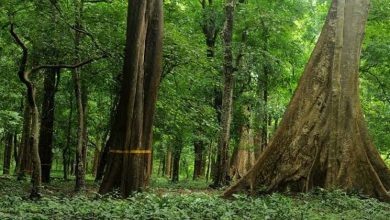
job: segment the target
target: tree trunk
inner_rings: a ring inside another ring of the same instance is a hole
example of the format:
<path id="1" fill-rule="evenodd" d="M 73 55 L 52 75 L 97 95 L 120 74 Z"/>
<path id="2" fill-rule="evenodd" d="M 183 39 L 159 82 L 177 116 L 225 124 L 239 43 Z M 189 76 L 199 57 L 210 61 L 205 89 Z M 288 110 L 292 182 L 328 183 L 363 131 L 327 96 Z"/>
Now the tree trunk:
<path id="1" fill-rule="evenodd" d="M 23 54 L 21 59 L 21 63 L 19 67 L 18 74 L 20 81 L 26 86 L 27 94 L 27 98 L 29 109 L 24 113 L 30 114 L 24 119 L 31 120 L 31 128 L 28 126 L 26 126 L 26 134 L 29 134 L 29 137 L 24 137 L 29 139 L 28 145 L 32 144 L 31 145 L 31 152 L 24 152 L 29 159 L 31 156 L 32 166 L 32 177 L 31 181 L 32 183 L 32 187 L 30 197 L 33 198 L 40 198 L 41 176 L 41 164 L 39 154 L 38 140 L 39 132 L 39 115 L 35 97 L 36 91 L 35 87 L 29 78 L 29 72 L 26 72 L 26 68 L 28 55 L 28 51 L 25 45 L 15 33 L 13 28 L 13 24 L 11 24 L 11 33 L 13 37 L 17 43 L 23 50 Z"/>
<path id="2" fill-rule="evenodd" d="M 69 168 L 69 167 L 71 164 L 70 159 L 71 161 L 71 153 L 70 149 L 71 141 L 72 127 L 73 107 L 73 96 L 71 92 L 70 91 L 69 98 L 69 109 L 70 109 L 68 117 L 68 122 L 66 134 L 66 144 L 63 150 L 63 176 L 64 180 L 68 180 Z"/>
<path id="3" fill-rule="evenodd" d="M 158 87 L 161 75 L 163 15 L 162 11 L 163 4 L 162 0 L 135 0 L 129 1 L 126 40 L 126 50 L 123 71 L 123 78 L 119 103 L 117 108 L 117 112 L 111 133 L 109 144 L 109 157 L 105 174 L 99 192 L 104 193 L 110 192 L 115 188 L 119 187 L 122 196 L 127 197 L 133 192 L 141 190 L 147 186 L 149 182 L 151 171 L 152 149 L 152 128 Z"/>
<path id="4" fill-rule="evenodd" d="M 32 110 L 32 122 L 31 135 L 30 137 L 32 149 L 31 155 L 33 168 L 32 171 L 32 187 L 30 197 L 33 198 L 40 198 L 41 178 L 42 174 L 41 173 L 41 163 L 39 155 L 39 114 L 37 106 L 35 100 L 35 89 L 32 85 L 32 91 L 30 95 L 30 106 Z"/>
<path id="5" fill-rule="evenodd" d="M 87 161 L 88 143 L 88 132 L 87 128 L 88 128 L 87 122 L 88 114 L 88 91 L 86 86 L 84 82 L 82 89 L 82 102 L 84 123 L 83 127 L 82 136 L 83 141 L 82 156 L 82 160 L 84 164 L 85 170 L 87 170 Z"/>
<path id="6" fill-rule="evenodd" d="M 3 175 L 9 175 L 10 173 L 11 160 L 12 156 L 13 142 L 13 134 L 9 132 L 7 132 L 5 138 L 4 137 L 5 141 L 4 155 L 3 166 Z"/>
<path id="7" fill-rule="evenodd" d="M 232 41 L 233 30 L 234 12 L 234 0 L 227 0 L 225 7 L 225 13 L 226 19 L 224 29 L 224 86 L 222 103 L 221 122 L 221 130 L 218 145 L 217 163 L 217 167 L 216 172 L 214 178 L 213 187 L 218 187 L 226 185 L 229 183 L 228 168 L 229 170 L 229 153 L 228 153 L 230 137 L 230 129 L 232 117 L 233 92 L 234 82 L 233 72 L 234 72 L 233 64 Z"/>
<path id="8" fill-rule="evenodd" d="M 17 174 L 18 173 L 19 165 L 19 151 L 20 147 L 19 145 L 20 143 L 18 141 L 18 135 L 15 131 L 14 135 L 13 146 L 14 146 L 13 153 L 15 164 L 14 174 Z"/>
<path id="9" fill-rule="evenodd" d="M 233 180 L 237 180 L 243 177 L 249 170 L 254 164 L 255 160 L 255 135 L 253 130 L 251 127 L 250 123 L 245 123 L 243 121 L 240 130 L 240 139 L 238 144 L 235 148 L 232 156 L 230 168 L 230 176 Z M 243 114 L 248 118 L 247 121 L 251 121 L 250 117 L 251 113 L 247 106 L 243 106 Z"/>
<path id="10" fill-rule="evenodd" d="M 45 73 L 44 84 L 44 97 L 42 106 L 41 125 L 39 140 L 39 152 L 41 160 L 42 178 L 42 182 L 46 183 L 50 183 L 50 174 L 52 162 L 53 134 L 54 116 L 56 81 L 56 76 L 59 70 L 57 69 L 50 69 Z"/>
<path id="11" fill-rule="evenodd" d="M 267 192 L 288 190 L 299 192 L 305 192 L 315 187 L 330 188 L 340 188 L 346 190 L 356 191 L 366 195 L 372 196 L 384 201 L 390 201 L 390 171 L 382 159 L 370 139 L 364 120 L 359 97 L 358 78 L 360 53 L 369 6 L 369 0 L 333 0 L 327 19 L 319 39 L 281 123 L 275 135 L 252 169 L 239 181 L 224 193 L 228 196 L 241 189 L 249 188 L 252 193 L 258 192 L 259 188 L 263 186 L 267 187 Z"/>
<path id="12" fill-rule="evenodd" d="M 212 142 L 210 142 L 208 148 L 207 164 L 206 173 L 205 172 L 206 182 L 208 182 L 210 176 L 212 163 Z"/>
<path id="13" fill-rule="evenodd" d="M 85 164 L 83 160 L 84 156 L 83 157 L 84 153 L 83 151 L 84 147 L 84 132 L 85 120 L 83 106 L 81 98 L 81 83 L 80 74 L 79 70 L 75 70 L 74 77 L 75 88 L 76 98 L 76 104 L 78 116 L 77 142 L 76 155 L 76 170 L 75 168 L 76 178 L 75 191 L 80 191 L 85 185 Z"/>
<path id="14" fill-rule="evenodd" d="M 104 147 L 102 151 L 100 153 L 99 158 L 99 162 L 97 168 L 95 180 L 95 182 L 99 182 L 103 177 L 105 168 L 107 163 L 109 151 L 109 146 L 108 142 L 107 142 Z"/>
<path id="15" fill-rule="evenodd" d="M 163 163 L 164 165 L 164 160 L 160 158 L 159 161 L 159 163 L 157 171 L 157 176 L 159 177 L 162 173 L 164 167 Z"/>
<path id="16" fill-rule="evenodd" d="M 70 161 L 70 162 L 69 166 L 70 164 L 69 174 L 71 175 L 75 175 L 75 162 L 73 157 Z"/>
<path id="17" fill-rule="evenodd" d="M 166 167 L 165 174 L 167 177 L 171 177 L 172 173 L 172 169 L 171 171 L 172 165 L 172 151 L 171 147 L 167 147 L 167 152 L 166 159 L 165 163 L 166 161 L 165 169 Z"/>
<path id="18" fill-rule="evenodd" d="M 270 72 L 270 67 L 266 64 L 265 63 L 264 69 L 264 73 L 263 86 L 262 91 L 263 89 L 263 103 L 262 110 L 263 108 L 262 115 L 262 119 L 261 138 L 261 151 L 265 151 L 263 150 L 267 147 L 268 141 L 268 121 L 269 117 L 268 112 L 268 80 Z M 268 41 L 269 40 L 265 41 L 268 42 Z"/>
<path id="19" fill-rule="evenodd" d="M 180 171 L 180 160 L 182 147 L 180 141 L 178 147 L 177 145 L 173 152 L 173 156 L 172 171 L 172 181 L 173 183 L 177 183 L 179 181 Z"/>
<path id="20" fill-rule="evenodd" d="M 77 145 L 76 152 L 76 167 L 75 172 L 76 176 L 75 189 L 76 192 L 79 191 L 85 187 L 85 172 L 84 153 L 83 151 L 85 147 L 84 142 L 84 134 L 86 127 L 86 121 L 84 108 L 83 101 L 83 94 L 81 78 L 80 73 L 80 68 L 75 68 L 73 74 L 73 78 L 74 86 L 76 101 L 76 107 L 78 115 Z M 82 26 L 83 0 L 75 0 L 75 25 L 77 29 L 81 29 Z M 76 63 L 81 62 L 80 55 L 80 45 L 82 36 L 80 31 L 75 31 L 75 51 Z"/>
<path id="21" fill-rule="evenodd" d="M 118 104 L 118 95 L 116 95 L 112 100 L 110 119 L 109 121 L 108 130 L 104 136 L 104 139 L 103 139 L 105 143 L 104 148 L 103 148 L 100 150 L 99 161 L 97 168 L 95 180 L 95 182 L 99 182 L 103 177 L 108 158 L 109 149 L 110 143 L 109 144 L 110 138 L 107 142 L 107 138 L 110 134 L 110 129 L 111 131 L 113 127 L 113 123 L 115 116 L 115 110 Z"/>
<path id="22" fill-rule="evenodd" d="M 31 174 L 32 168 L 32 164 L 30 155 L 31 153 L 31 149 L 30 138 L 32 118 L 31 117 L 31 109 L 26 98 L 24 109 L 24 113 L 23 130 L 22 134 L 20 150 L 19 157 L 19 168 L 17 172 L 18 174 L 18 180 L 22 180 L 25 179 L 26 173 Z"/>
<path id="23" fill-rule="evenodd" d="M 193 180 L 195 180 L 203 176 L 203 163 L 204 165 L 203 157 L 204 145 L 203 141 L 198 141 L 194 142 L 194 152 L 195 156 L 194 161 L 194 167 Z"/>
<path id="24" fill-rule="evenodd" d="M 100 137 L 97 137 L 96 140 L 96 144 L 94 154 L 94 158 L 93 162 L 92 171 L 93 176 L 97 177 L 96 176 L 98 167 L 100 156 L 101 146 Z"/>

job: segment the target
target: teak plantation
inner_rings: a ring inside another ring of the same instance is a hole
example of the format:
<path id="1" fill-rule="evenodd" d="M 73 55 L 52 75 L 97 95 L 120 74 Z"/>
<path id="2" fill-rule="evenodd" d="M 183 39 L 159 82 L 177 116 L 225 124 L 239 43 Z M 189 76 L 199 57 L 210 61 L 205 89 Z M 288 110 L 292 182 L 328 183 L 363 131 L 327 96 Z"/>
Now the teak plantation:
<path id="1" fill-rule="evenodd" d="M 390 0 L 27 0 L 0 0 L 0 173 L 0 219 L 390 219 Z"/>

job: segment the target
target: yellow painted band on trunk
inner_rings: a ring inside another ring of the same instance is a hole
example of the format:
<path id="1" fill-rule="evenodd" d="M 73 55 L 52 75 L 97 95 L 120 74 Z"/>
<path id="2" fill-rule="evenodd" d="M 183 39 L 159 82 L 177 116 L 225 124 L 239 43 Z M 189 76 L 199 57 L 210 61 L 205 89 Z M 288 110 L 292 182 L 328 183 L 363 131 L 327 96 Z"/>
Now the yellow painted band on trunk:
<path id="1" fill-rule="evenodd" d="M 141 150 L 135 149 L 137 150 L 110 150 L 110 153 L 123 154 L 151 154 L 152 152 L 152 150 Z"/>

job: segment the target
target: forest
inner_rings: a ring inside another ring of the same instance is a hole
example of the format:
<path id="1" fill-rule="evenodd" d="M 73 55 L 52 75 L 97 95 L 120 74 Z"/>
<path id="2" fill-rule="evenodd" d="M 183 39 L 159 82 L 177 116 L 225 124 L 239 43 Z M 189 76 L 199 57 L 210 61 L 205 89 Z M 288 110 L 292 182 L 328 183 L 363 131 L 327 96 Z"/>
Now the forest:
<path id="1" fill-rule="evenodd" d="M 390 219 L 390 0 L 43 0 L 0 0 L 0 219 Z"/>

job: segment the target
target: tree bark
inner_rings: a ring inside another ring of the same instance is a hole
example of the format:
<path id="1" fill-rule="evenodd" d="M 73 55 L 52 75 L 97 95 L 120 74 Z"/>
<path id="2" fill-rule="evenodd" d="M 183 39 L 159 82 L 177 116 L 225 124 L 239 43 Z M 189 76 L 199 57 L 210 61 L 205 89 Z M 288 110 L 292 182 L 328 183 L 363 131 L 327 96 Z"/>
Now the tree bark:
<path id="1" fill-rule="evenodd" d="M 13 144 L 14 150 L 13 148 L 13 153 L 15 164 L 14 174 L 17 174 L 18 173 L 19 165 L 19 156 L 20 142 L 18 142 L 18 135 L 15 131 L 14 136 Z"/>
<path id="2" fill-rule="evenodd" d="M 14 25 L 15 24 L 11 23 L 10 28 L 10 32 L 13 38 L 22 50 L 22 54 L 18 72 L 18 76 L 21 82 L 26 86 L 27 94 L 27 98 L 30 111 L 26 111 L 31 115 L 31 129 L 27 138 L 30 139 L 31 149 L 31 158 L 33 167 L 32 178 L 32 187 L 30 197 L 33 198 L 40 198 L 41 176 L 41 164 L 39 154 L 38 142 L 39 128 L 39 117 L 38 110 L 35 98 L 35 92 L 36 90 L 34 84 L 30 81 L 29 76 L 30 72 L 26 70 L 27 63 L 28 57 L 28 50 L 24 43 L 14 31 Z"/>
<path id="3" fill-rule="evenodd" d="M 54 118 L 55 97 L 56 83 L 56 76 L 59 70 L 57 69 L 50 69 L 45 73 L 44 84 L 44 94 L 42 108 L 41 122 L 41 126 L 39 140 L 39 152 L 41 160 L 42 178 L 42 182 L 46 183 L 50 183 L 50 176 L 52 161 L 53 136 Z"/>
<path id="4" fill-rule="evenodd" d="M 88 126 L 87 122 L 88 116 L 88 91 L 87 87 L 85 83 L 83 83 L 82 92 L 82 102 L 83 112 L 84 124 L 82 134 L 83 141 L 82 156 L 82 160 L 84 164 L 85 170 L 87 170 L 87 163 L 88 141 Z"/>
<path id="5" fill-rule="evenodd" d="M 255 160 L 255 136 L 253 128 L 251 128 L 250 120 L 251 112 L 248 108 L 248 106 L 243 106 L 242 110 L 244 115 L 250 123 L 241 122 L 240 129 L 240 137 L 238 145 L 235 148 L 232 157 L 230 167 L 230 176 L 233 180 L 237 180 L 243 177 L 249 170 L 254 164 Z"/>
<path id="6" fill-rule="evenodd" d="M 213 187 L 218 187 L 226 185 L 229 183 L 228 168 L 229 170 L 229 153 L 228 153 L 230 137 L 230 129 L 232 117 L 233 93 L 234 82 L 233 71 L 234 73 L 233 63 L 232 40 L 233 30 L 234 12 L 235 4 L 234 0 L 227 0 L 225 6 L 225 13 L 226 19 L 223 33 L 224 37 L 224 86 L 222 103 L 221 124 L 221 130 L 218 145 L 217 163 L 217 167 L 213 182 Z"/>
<path id="7" fill-rule="evenodd" d="M 203 155 L 204 147 L 204 142 L 202 141 L 197 141 L 195 142 L 194 143 L 194 153 L 195 157 L 194 160 L 194 167 L 193 180 L 195 180 L 203 176 L 203 169 L 204 163 L 203 159 L 204 159 Z"/>
<path id="8" fill-rule="evenodd" d="M 212 142 L 210 142 L 208 148 L 207 162 L 207 166 L 205 175 L 206 179 L 206 182 L 208 182 L 211 172 L 212 166 L 211 168 L 212 164 L 212 150 L 213 152 Z"/>
<path id="9" fill-rule="evenodd" d="M 110 149 L 108 162 L 105 174 L 99 192 L 104 193 L 110 192 L 115 188 L 119 187 L 122 196 L 127 197 L 133 192 L 141 190 L 146 187 L 149 183 L 151 171 L 152 149 L 152 128 L 158 89 L 161 75 L 162 42 L 163 18 L 162 8 L 163 4 L 162 0 L 136 0 L 129 1 L 126 39 L 126 50 L 123 71 L 123 78 L 119 102 L 116 116 L 109 141 Z"/>
<path id="10" fill-rule="evenodd" d="M 74 89 L 75 93 L 76 101 L 76 107 L 78 115 L 77 143 L 76 154 L 76 167 L 75 172 L 76 176 L 75 187 L 75 191 L 77 192 L 85 187 L 85 165 L 84 159 L 85 139 L 84 135 L 86 134 L 86 124 L 85 111 L 83 101 L 83 90 L 81 78 L 80 73 L 80 68 L 75 68 L 73 74 Z M 83 4 L 84 0 L 74 0 L 75 8 L 75 26 L 78 30 L 82 29 Z M 82 37 L 81 32 L 77 31 L 75 33 L 75 52 L 76 62 L 80 62 L 80 45 Z"/>
<path id="11" fill-rule="evenodd" d="M 178 141 L 176 146 L 175 147 L 174 151 L 173 149 L 173 154 L 172 171 L 172 176 L 171 178 L 173 183 L 177 183 L 179 181 L 180 171 L 180 160 L 182 149 L 182 145 L 181 141 Z"/>
<path id="12" fill-rule="evenodd" d="M 99 182 L 103 178 L 105 169 L 107 163 L 109 151 L 109 146 L 110 146 L 107 141 L 99 156 L 99 162 L 97 168 L 95 180 L 95 182 Z"/>
<path id="13" fill-rule="evenodd" d="M 4 139 L 5 139 L 5 143 L 3 165 L 3 175 L 9 175 L 10 173 L 11 160 L 12 156 L 13 142 L 13 134 L 9 132 L 7 132 Z"/>
<path id="14" fill-rule="evenodd" d="M 110 130 L 112 130 L 114 124 L 113 124 L 115 116 L 115 111 L 118 104 L 119 99 L 119 95 L 115 95 L 115 98 L 112 98 L 111 107 L 110 119 L 107 128 L 108 128 L 106 133 L 104 136 L 104 140 L 105 144 L 103 148 L 100 150 L 99 161 L 97 168 L 95 180 L 95 182 L 98 182 L 102 180 L 107 162 L 108 158 L 109 149 L 110 143 L 109 144 L 110 139 L 107 140 L 107 136 L 108 138 L 110 134 Z"/>
<path id="15" fill-rule="evenodd" d="M 71 92 L 70 91 L 69 98 L 69 109 L 70 109 L 68 117 L 66 136 L 66 144 L 63 150 L 63 176 L 64 180 L 68 180 L 69 168 L 71 166 L 73 166 L 71 162 L 71 153 L 70 149 L 71 141 L 72 125 L 73 109 L 73 96 Z"/>
<path id="16" fill-rule="evenodd" d="M 268 95 L 269 97 L 268 90 L 268 83 L 270 71 L 270 67 L 266 64 L 265 63 L 264 70 L 264 76 L 262 89 L 263 91 L 263 103 L 262 110 L 263 108 L 262 114 L 262 118 L 261 137 L 261 151 L 264 151 L 268 144 L 268 121 L 269 117 L 268 112 Z"/>
<path id="17" fill-rule="evenodd" d="M 99 136 L 97 136 L 96 139 L 96 146 L 95 146 L 93 162 L 92 171 L 93 176 L 97 177 L 96 176 L 99 162 L 100 157 L 101 145 L 101 141 Z"/>
<path id="18" fill-rule="evenodd" d="M 18 180 L 22 180 L 25 179 L 26 173 L 31 174 L 32 168 L 32 164 L 30 155 L 31 151 L 30 139 L 31 127 L 32 120 L 31 117 L 31 110 L 29 105 L 27 99 L 25 99 L 24 112 L 23 128 L 21 142 L 19 157 L 19 168 L 17 172 L 18 174 Z"/>
<path id="19" fill-rule="evenodd" d="M 172 151 L 171 147 L 168 146 L 167 149 L 166 160 L 165 163 L 166 161 L 165 169 L 166 167 L 165 171 L 165 175 L 168 177 L 171 177 L 172 173 Z"/>
<path id="20" fill-rule="evenodd" d="M 226 197 L 241 189 L 248 189 L 253 193 L 258 192 L 260 186 L 266 186 L 266 192 L 289 190 L 299 192 L 305 192 L 315 187 L 330 188 L 338 188 L 355 191 L 377 198 L 383 201 L 390 201 L 390 171 L 382 159 L 370 139 L 364 120 L 359 97 L 358 75 L 360 54 L 369 5 L 369 0 L 333 0 L 327 19 L 319 39 L 281 123 L 274 137 L 251 170 L 239 181 L 224 193 Z"/>

